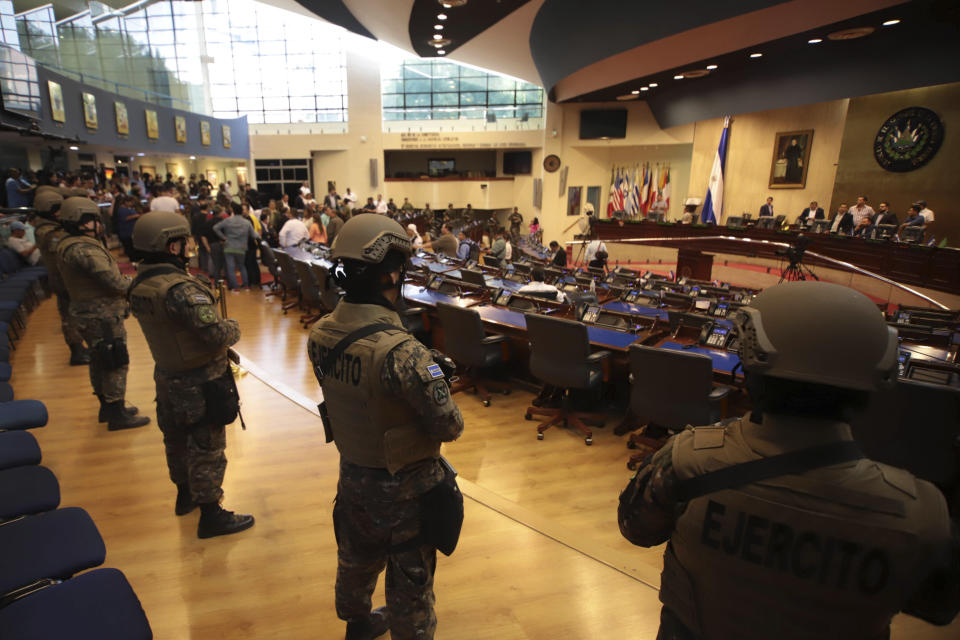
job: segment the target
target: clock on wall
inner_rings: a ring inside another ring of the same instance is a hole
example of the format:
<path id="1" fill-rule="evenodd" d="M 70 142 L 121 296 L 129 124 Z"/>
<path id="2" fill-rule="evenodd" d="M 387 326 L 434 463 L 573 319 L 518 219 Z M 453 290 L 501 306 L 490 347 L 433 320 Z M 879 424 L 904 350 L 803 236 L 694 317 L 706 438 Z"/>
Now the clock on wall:
<path id="1" fill-rule="evenodd" d="M 561 161 L 559 157 L 554 154 L 550 154 L 544 158 L 543 165 L 544 169 L 548 172 L 554 172 L 558 170 L 561 165 Z"/>
<path id="2" fill-rule="evenodd" d="M 873 146 L 874 156 L 879 165 L 887 171 L 896 172 L 907 172 L 920 168 L 929 162 L 938 151 L 943 141 L 944 129 L 942 121 L 934 111 L 921 107 L 912 107 L 902 110 L 889 117 L 880 128 L 876 135 Z"/>

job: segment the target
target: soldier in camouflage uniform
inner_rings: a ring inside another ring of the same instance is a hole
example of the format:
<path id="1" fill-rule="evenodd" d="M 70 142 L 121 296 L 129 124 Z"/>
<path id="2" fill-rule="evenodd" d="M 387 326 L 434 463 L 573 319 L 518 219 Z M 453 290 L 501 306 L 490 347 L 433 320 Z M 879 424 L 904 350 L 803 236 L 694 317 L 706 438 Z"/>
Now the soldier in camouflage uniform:
<path id="1" fill-rule="evenodd" d="M 681 432 L 642 466 L 621 497 L 618 515 L 621 533 L 634 544 L 651 547 L 667 541 L 660 594 L 663 603 L 659 640 L 879 640 L 889 638 L 891 618 L 900 610 L 936 624 L 949 624 L 960 608 L 960 541 L 943 496 L 934 485 L 897 469 L 864 458 L 852 439 L 848 416 L 866 406 L 870 393 L 889 389 L 897 381 L 897 335 L 866 296 L 843 286 L 820 282 L 782 284 L 766 290 L 735 315 L 746 384 L 756 409 L 747 416 Z"/>
<path id="2" fill-rule="evenodd" d="M 144 256 L 129 294 L 133 312 L 140 324 L 154 358 L 158 423 L 163 435 L 170 478 L 177 487 L 175 515 L 186 515 L 199 505 L 201 510 L 197 537 L 206 538 L 240 532 L 254 525 L 254 517 L 225 510 L 219 505 L 223 497 L 222 485 L 227 461 L 225 455 L 225 426 L 236 419 L 239 402 L 228 359 L 228 348 L 240 339 L 238 321 L 220 317 L 212 289 L 186 272 L 185 246 L 191 232 L 187 220 L 178 213 L 156 211 L 143 215 L 135 225 L 132 239 L 134 248 Z"/>
<path id="3" fill-rule="evenodd" d="M 420 497 L 444 481 L 445 473 L 439 460 L 440 444 L 458 438 L 463 428 L 462 417 L 449 392 L 448 384 L 427 348 L 406 332 L 395 309 L 401 291 L 404 265 L 412 250 L 410 239 L 399 224 L 384 216 L 356 216 L 345 223 L 333 246 L 333 258 L 343 261 L 337 280 L 347 294 L 334 311 L 317 322 L 310 332 L 308 351 L 323 390 L 331 434 L 341 454 L 337 501 L 332 515 L 338 547 L 338 568 L 335 592 L 337 616 L 347 622 L 347 640 L 373 639 L 390 629 L 393 640 L 433 639 L 436 623 L 433 588 L 437 548 L 421 539 Z M 349 333 L 378 324 L 378 331 L 353 340 L 323 371 L 324 360 Z M 371 611 L 371 597 L 383 568 L 386 572 L 386 607 Z"/>
<path id="4" fill-rule="evenodd" d="M 77 330 L 91 348 L 89 370 L 92 387 L 100 402 L 99 422 L 108 422 L 108 430 L 115 430 L 139 427 L 149 423 L 149 417 L 136 415 L 137 407 L 125 407 L 124 401 L 129 358 L 127 350 L 124 321 L 130 313 L 125 296 L 132 280 L 120 273 L 115 259 L 102 242 L 102 227 L 98 205 L 87 198 L 75 196 L 65 199 L 60 210 L 60 220 L 70 236 L 61 240 L 57 248 L 57 266 L 70 297 L 69 311 L 75 320 Z"/>
<path id="5" fill-rule="evenodd" d="M 48 272 L 48 283 L 57 300 L 57 307 L 61 320 L 61 330 L 71 353 L 70 365 L 88 365 L 90 361 L 90 354 L 77 327 L 77 322 L 69 310 L 70 298 L 58 269 L 56 254 L 59 242 L 68 235 L 57 220 L 57 215 L 64 199 L 53 186 L 39 187 L 34 200 L 34 207 L 37 213 L 35 228 L 36 244 L 41 253 L 43 263 Z"/>

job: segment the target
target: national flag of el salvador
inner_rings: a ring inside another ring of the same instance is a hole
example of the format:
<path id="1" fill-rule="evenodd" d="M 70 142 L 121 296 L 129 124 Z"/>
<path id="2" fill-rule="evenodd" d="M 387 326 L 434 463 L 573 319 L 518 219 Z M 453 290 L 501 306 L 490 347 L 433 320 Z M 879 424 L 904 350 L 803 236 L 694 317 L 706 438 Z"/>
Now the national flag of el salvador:
<path id="1" fill-rule="evenodd" d="M 722 217 L 724 178 L 723 174 L 728 143 L 730 118 L 728 115 L 724 120 L 724 125 L 711 173 L 708 189 L 701 215 L 701 222 L 706 223 L 717 224 L 717 217 Z"/>

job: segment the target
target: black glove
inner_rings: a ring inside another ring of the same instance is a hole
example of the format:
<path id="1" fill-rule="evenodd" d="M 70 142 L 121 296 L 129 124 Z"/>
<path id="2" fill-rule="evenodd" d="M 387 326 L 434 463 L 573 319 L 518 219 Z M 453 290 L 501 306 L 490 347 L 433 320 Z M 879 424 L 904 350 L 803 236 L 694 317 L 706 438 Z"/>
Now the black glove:
<path id="1" fill-rule="evenodd" d="M 227 352 L 227 356 L 230 361 L 238 366 L 240 363 L 240 356 L 236 351 L 231 348 L 229 348 Z"/>
<path id="2" fill-rule="evenodd" d="M 439 365 L 445 377 L 451 381 L 454 379 L 456 371 L 456 364 L 450 357 L 435 349 L 431 349 L 430 351 L 434 361 L 438 365 Z"/>

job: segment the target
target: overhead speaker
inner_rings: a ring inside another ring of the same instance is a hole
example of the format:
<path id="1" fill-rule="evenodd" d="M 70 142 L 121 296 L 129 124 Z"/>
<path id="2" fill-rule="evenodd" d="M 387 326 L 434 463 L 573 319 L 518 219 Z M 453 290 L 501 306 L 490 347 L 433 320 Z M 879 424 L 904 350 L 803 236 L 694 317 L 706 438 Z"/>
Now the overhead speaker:
<path id="1" fill-rule="evenodd" d="M 370 158 L 370 183 L 372 187 L 377 187 L 379 184 L 378 158 Z"/>

